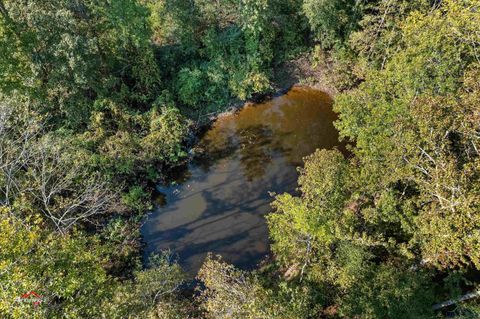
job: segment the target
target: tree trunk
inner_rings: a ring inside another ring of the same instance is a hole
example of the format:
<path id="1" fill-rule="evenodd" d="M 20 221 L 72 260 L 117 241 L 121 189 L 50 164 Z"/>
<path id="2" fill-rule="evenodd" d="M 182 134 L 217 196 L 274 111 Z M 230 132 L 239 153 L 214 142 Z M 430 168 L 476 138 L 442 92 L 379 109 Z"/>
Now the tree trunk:
<path id="1" fill-rule="evenodd" d="M 478 290 L 463 295 L 461 296 L 457 299 L 456 300 L 452 299 L 433 305 L 432 308 L 434 310 L 439 310 L 446 307 L 450 306 L 456 303 L 468 300 L 473 298 L 480 297 L 480 290 Z"/>

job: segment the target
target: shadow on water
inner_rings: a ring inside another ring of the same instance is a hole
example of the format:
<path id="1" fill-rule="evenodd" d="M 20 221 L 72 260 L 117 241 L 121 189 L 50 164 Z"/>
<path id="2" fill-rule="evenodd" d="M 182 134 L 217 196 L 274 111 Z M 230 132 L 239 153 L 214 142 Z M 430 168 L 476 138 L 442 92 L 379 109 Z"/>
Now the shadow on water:
<path id="1" fill-rule="evenodd" d="M 197 272 L 208 252 L 222 255 L 225 260 L 243 268 L 253 268 L 269 251 L 268 231 L 264 217 L 270 210 L 271 197 L 269 193 L 295 192 L 298 177 L 296 167 L 302 164 L 302 158 L 320 148 L 344 147 L 338 142 L 338 134 L 333 125 L 336 116 L 331 110 L 332 102 L 327 94 L 311 89 L 294 87 L 287 93 L 264 103 L 246 105 L 239 113 L 219 118 L 205 134 L 197 145 L 195 158 L 188 166 L 178 172 L 174 182 L 169 185 L 157 187 L 162 195 L 157 208 L 148 215 L 142 228 L 142 235 L 147 244 L 145 255 L 165 249 L 169 249 L 178 254 L 181 265 L 192 275 Z"/>

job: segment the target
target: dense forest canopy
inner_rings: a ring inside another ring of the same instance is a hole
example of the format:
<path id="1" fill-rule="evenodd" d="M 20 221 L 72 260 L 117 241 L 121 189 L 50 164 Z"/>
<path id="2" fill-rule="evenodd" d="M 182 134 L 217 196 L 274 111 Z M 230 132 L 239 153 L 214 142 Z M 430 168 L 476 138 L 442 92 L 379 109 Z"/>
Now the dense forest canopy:
<path id="1" fill-rule="evenodd" d="M 434 304 L 478 290 L 480 261 L 480 0 L 6 0 L 0 0 L 0 317 L 6 318 L 436 318 L 452 314 L 464 318 L 479 318 L 480 308 L 475 298 L 438 311 Z M 142 266 L 139 227 L 143 214 L 151 205 L 152 186 L 163 179 L 168 169 L 186 161 L 193 131 L 205 116 L 225 110 L 232 104 L 275 91 L 275 70 L 302 56 L 308 56 L 312 68 L 321 68 L 330 87 L 337 92 L 334 108 L 340 117 L 335 124 L 342 138 L 349 143 L 349 157 L 336 150 L 319 150 L 306 158 L 299 179 L 300 195 L 277 194 L 267 219 L 273 255 L 267 266 L 249 272 L 237 269 L 215 256 L 209 256 L 198 274 L 197 292 L 188 294 L 187 278 L 169 251 L 150 258 L 148 267 Z M 30 290 L 42 295 L 38 304 L 20 302 L 18 298 Z"/>

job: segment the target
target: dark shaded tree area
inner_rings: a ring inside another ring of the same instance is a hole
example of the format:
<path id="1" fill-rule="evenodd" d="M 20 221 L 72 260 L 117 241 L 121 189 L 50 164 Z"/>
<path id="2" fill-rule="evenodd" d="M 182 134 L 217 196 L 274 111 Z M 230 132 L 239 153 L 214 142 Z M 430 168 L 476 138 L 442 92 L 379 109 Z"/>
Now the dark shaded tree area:
<path id="1" fill-rule="evenodd" d="M 411 1 L 373 0 L 57 0 L 0 0 L 0 317 L 9 318 L 436 318 L 446 313 L 432 310 L 432 305 L 477 289 L 480 263 L 480 51 L 480 2 L 476 0 Z M 253 272 L 242 271 L 211 255 L 198 274 L 199 290 L 193 297 L 182 293 L 185 275 L 168 252 L 152 258 L 146 270 L 141 266 L 139 224 L 150 203 L 150 185 L 162 179 L 166 169 L 185 161 L 192 123 L 206 114 L 222 111 L 232 103 L 272 91 L 273 68 L 308 51 L 315 62 L 328 64 L 330 82 L 341 92 L 335 99 L 339 134 L 350 143 L 351 156 L 346 158 L 338 151 L 318 150 L 306 159 L 299 178 L 301 196 L 277 195 L 268 221 L 274 259 L 266 266 Z M 456 305 L 457 315 L 474 317 L 478 308 L 473 301 Z M 37 307 L 17 298 L 31 290 L 43 296 Z"/>

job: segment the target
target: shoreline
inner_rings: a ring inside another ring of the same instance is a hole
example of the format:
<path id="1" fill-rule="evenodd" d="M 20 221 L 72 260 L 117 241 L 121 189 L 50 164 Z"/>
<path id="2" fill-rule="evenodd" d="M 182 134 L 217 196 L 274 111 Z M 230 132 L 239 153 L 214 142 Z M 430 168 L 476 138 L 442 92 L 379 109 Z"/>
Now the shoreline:
<path id="1" fill-rule="evenodd" d="M 218 118 L 236 113 L 242 109 L 245 105 L 252 103 L 261 103 L 287 93 L 294 87 L 300 87 L 309 88 L 322 91 L 326 93 L 333 99 L 340 92 L 325 81 L 326 75 L 325 71 L 328 65 L 314 67 L 311 58 L 311 53 L 304 53 L 297 58 L 284 62 L 273 68 L 272 85 L 272 90 L 268 92 L 258 93 L 247 99 L 243 100 L 232 101 L 224 110 L 199 116 L 199 119 L 193 123 L 193 134 L 196 135 L 206 127 L 209 127 Z M 205 117 L 205 122 L 202 121 Z"/>
<path id="2" fill-rule="evenodd" d="M 274 80 L 272 80 L 272 91 L 256 94 L 247 99 L 239 101 L 234 101 L 222 111 L 206 114 L 196 121 L 192 120 L 190 136 L 185 143 L 186 150 L 188 155 L 176 165 L 168 168 L 164 179 L 154 184 L 149 185 L 152 191 L 151 202 L 154 208 L 156 195 L 158 194 L 158 186 L 164 184 L 168 184 L 175 172 L 190 163 L 195 155 L 195 148 L 198 142 L 201 138 L 213 125 L 220 118 L 234 115 L 241 111 L 245 106 L 253 104 L 260 104 L 275 98 L 286 94 L 294 88 L 304 88 L 318 90 L 326 93 L 333 99 L 338 92 L 333 88 L 326 85 L 324 81 L 324 72 L 319 67 L 315 68 L 306 62 L 309 57 L 305 56 L 283 63 L 274 69 Z M 258 270 L 263 268 L 272 261 L 273 255 L 267 254 L 254 268 Z M 146 243 L 142 235 L 140 235 L 142 246 L 139 251 L 139 255 L 142 256 L 144 267 L 148 265 L 148 258 L 145 258 L 145 251 Z M 149 212 L 145 211 L 141 224 L 143 224 Z"/>

